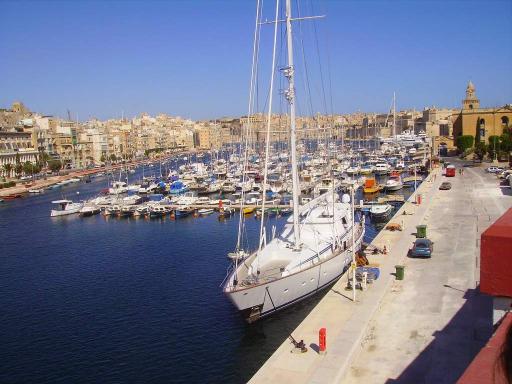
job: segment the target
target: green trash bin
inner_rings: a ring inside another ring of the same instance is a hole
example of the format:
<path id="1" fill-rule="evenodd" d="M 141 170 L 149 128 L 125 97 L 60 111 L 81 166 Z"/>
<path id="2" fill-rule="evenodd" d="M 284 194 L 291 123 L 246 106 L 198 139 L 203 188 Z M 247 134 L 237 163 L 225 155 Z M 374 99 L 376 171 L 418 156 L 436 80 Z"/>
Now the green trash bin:
<path id="1" fill-rule="evenodd" d="M 416 226 L 417 231 L 416 233 L 416 237 L 419 238 L 426 238 L 427 236 L 427 226 L 425 225 L 420 225 Z"/>
<path id="2" fill-rule="evenodd" d="M 396 280 L 403 280 L 404 278 L 404 272 L 405 266 L 401 265 L 395 265 L 396 272 L 395 273 Z"/>

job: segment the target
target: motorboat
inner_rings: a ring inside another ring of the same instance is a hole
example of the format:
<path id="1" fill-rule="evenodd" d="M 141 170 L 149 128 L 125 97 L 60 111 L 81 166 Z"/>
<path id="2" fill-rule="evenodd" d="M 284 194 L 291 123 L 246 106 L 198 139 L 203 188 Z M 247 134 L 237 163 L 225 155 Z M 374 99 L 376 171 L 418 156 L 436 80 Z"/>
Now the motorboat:
<path id="1" fill-rule="evenodd" d="M 133 216 L 134 213 L 137 207 L 134 205 L 125 205 L 121 207 L 121 211 L 119 215 L 121 217 L 128 217 Z"/>
<path id="2" fill-rule="evenodd" d="M 127 183 L 125 182 L 120 181 L 116 181 L 112 183 L 112 187 L 108 189 L 108 193 L 112 195 L 116 195 L 120 194 L 125 193 L 128 191 Z"/>
<path id="3" fill-rule="evenodd" d="M 87 203 L 81 208 L 79 212 L 80 216 L 86 217 L 95 215 L 99 213 L 100 213 L 101 209 L 99 206 L 93 204 Z"/>
<path id="4" fill-rule="evenodd" d="M 389 164 L 385 163 L 377 163 L 374 168 L 374 173 L 377 175 L 384 175 L 388 174 L 391 168 Z"/>
<path id="5" fill-rule="evenodd" d="M 209 215 L 213 213 L 214 213 L 214 209 L 210 208 L 203 208 L 198 210 L 198 214 L 204 216 Z"/>
<path id="6" fill-rule="evenodd" d="M 403 188 L 403 183 L 400 176 L 398 175 L 391 175 L 386 182 L 383 188 L 387 191 L 397 191 Z"/>
<path id="7" fill-rule="evenodd" d="M 175 181 L 170 185 L 169 193 L 173 195 L 177 195 L 182 194 L 188 191 L 188 189 L 187 185 L 183 182 L 179 180 Z"/>
<path id="8" fill-rule="evenodd" d="M 179 218 L 188 216 L 194 212 L 195 211 L 194 208 L 185 206 L 185 207 L 176 208 L 174 212 L 176 218 Z"/>
<path id="9" fill-rule="evenodd" d="M 58 209 L 52 209 L 51 212 L 51 217 L 53 217 L 74 214 L 79 213 L 79 212 L 83 206 L 83 203 L 75 203 L 70 200 L 62 199 L 64 200 L 60 200 L 52 201 L 52 204 L 56 205 Z"/>
<path id="10" fill-rule="evenodd" d="M 149 214 L 150 218 L 154 218 L 161 217 L 165 216 L 168 212 L 168 210 L 166 207 L 159 205 L 151 205 L 149 208 Z"/>
<path id="11" fill-rule="evenodd" d="M 389 204 L 373 204 L 370 208 L 370 214 L 372 218 L 377 220 L 380 219 L 384 219 L 388 217 L 392 213 L 393 209 L 393 207 Z"/>
<path id="12" fill-rule="evenodd" d="M 150 211 L 149 206 L 145 205 L 143 206 L 141 206 L 137 207 L 133 213 L 133 216 L 137 217 L 141 216 L 145 216 L 149 214 Z"/>

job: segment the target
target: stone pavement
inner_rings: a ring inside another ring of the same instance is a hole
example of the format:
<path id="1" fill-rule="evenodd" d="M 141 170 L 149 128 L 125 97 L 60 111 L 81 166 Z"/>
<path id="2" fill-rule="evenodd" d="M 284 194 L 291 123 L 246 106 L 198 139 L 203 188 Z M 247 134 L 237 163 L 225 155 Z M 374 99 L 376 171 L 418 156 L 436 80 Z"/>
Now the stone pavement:
<path id="1" fill-rule="evenodd" d="M 297 328 L 293 333 L 294 339 L 302 339 L 311 349 L 305 354 L 291 354 L 292 344 L 287 340 L 283 343 L 249 382 L 254 383 L 273 382 L 320 383 L 341 382 L 354 357 L 358 353 L 365 341 L 364 339 L 370 320 L 378 309 L 383 297 L 392 286 L 394 279 L 395 264 L 402 263 L 414 237 L 415 227 L 422 222 L 435 195 L 439 192 L 438 187 L 442 179 L 439 174 L 435 181 L 426 181 L 417 190 L 423 197 L 423 204 L 417 206 L 410 202 L 405 203 L 391 221 L 403 224 L 404 232 L 382 230 L 372 243 L 380 248 L 387 247 L 388 255 L 370 256 L 370 262 L 379 264 L 382 276 L 364 292 L 358 291 L 356 303 L 351 301 L 352 293 L 345 290 L 347 278 L 343 277 L 328 292 L 315 308 Z M 318 354 L 318 330 L 323 327 L 327 328 L 327 354 L 322 356 Z M 404 211 L 410 214 L 403 215 Z"/>
<path id="2" fill-rule="evenodd" d="M 405 281 L 395 281 L 381 303 L 380 309 L 370 323 L 356 357 L 342 383 L 454 383 L 486 342 L 492 331 L 492 300 L 478 292 L 479 241 L 481 233 L 512 205 L 512 197 L 509 192 L 498 187 L 496 177 L 485 173 L 482 168 L 466 168 L 463 176 L 458 175 L 449 180 L 454 187 L 449 191 L 438 191 L 423 221 L 428 227 L 428 237 L 435 242 L 432 259 L 406 259 Z"/>

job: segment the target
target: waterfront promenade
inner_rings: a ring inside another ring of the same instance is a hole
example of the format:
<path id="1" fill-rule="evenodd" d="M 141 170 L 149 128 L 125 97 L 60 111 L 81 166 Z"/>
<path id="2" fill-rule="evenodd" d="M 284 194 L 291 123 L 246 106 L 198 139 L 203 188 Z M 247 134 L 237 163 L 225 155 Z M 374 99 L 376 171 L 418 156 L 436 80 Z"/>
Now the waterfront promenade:
<path id="1" fill-rule="evenodd" d="M 499 189 L 495 176 L 485 174 L 482 168 L 467 168 L 464 175 L 453 178 L 442 177 L 439 169 L 417 190 L 423 197 L 422 205 L 406 202 L 391 221 L 402 224 L 405 229 L 401 232 L 382 230 L 372 243 L 379 247 L 387 246 L 388 255 L 370 256 L 370 262 L 379 263 L 382 276 L 364 292 L 358 291 L 356 304 L 351 301 L 352 292 L 345 290 L 347 276 L 339 280 L 293 333 L 295 340 L 303 339 L 309 350 L 306 354 L 289 353 L 294 346 L 286 339 L 252 379 L 252 383 L 275 382 L 316 383 L 359 383 L 414 382 L 451 383 L 456 380 L 489 336 L 491 329 L 491 314 L 490 299 L 477 293 L 479 242 L 480 234 L 512 204 L 512 198 L 507 190 Z M 427 224 L 428 237 L 435 241 L 433 259 L 408 259 L 407 252 L 415 238 L 414 233 L 418 224 Z M 323 327 L 327 328 L 327 354 L 318 355 L 318 330 Z M 397 282 L 393 274 L 395 264 L 405 264 L 405 279 Z M 454 187 L 448 191 L 439 191 L 441 181 L 451 181 Z"/>

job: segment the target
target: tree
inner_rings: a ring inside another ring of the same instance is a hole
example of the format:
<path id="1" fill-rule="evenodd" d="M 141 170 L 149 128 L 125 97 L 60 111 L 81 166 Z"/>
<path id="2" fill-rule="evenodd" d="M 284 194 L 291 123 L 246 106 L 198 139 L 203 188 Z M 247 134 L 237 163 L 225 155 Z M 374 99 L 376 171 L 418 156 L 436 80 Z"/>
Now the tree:
<path id="1" fill-rule="evenodd" d="M 475 153 L 479 159 L 480 160 L 482 160 L 486 154 L 487 152 L 487 145 L 483 142 L 480 141 L 475 144 Z"/>
<path id="2" fill-rule="evenodd" d="M 45 167 L 50 157 L 43 149 L 40 153 L 39 156 L 37 164 L 42 168 L 43 167 Z"/>
<path id="3" fill-rule="evenodd" d="M 104 154 L 102 154 L 100 158 L 100 162 L 104 163 L 106 160 L 106 158 Z"/>
<path id="4" fill-rule="evenodd" d="M 6 173 L 7 177 L 10 177 L 11 173 L 13 169 L 13 168 L 12 164 L 8 164 L 10 163 L 3 165 L 3 168 Z"/>
<path id="5" fill-rule="evenodd" d="M 20 177 L 23 171 L 23 165 L 21 163 L 17 163 L 15 166 L 14 171 L 15 169 L 15 173 L 18 178 Z"/>
<path id="6" fill-rule="evenodd" d="M 34 166 L 32 162 L 28 161 L 26 161 L 23 165 L 23 173 L 26 175 L 32 175 L 34 172 Z"/>
<path id="7" fill-rule="evenodd" d="M 496 155 L 500 150 L 500 136 L 493 135 L 489 137 L 488 152 L 490 160 L 491 159 L 495 159 Z"/>
<path id="8" fill-rule="evenodd" d="M 48 166 L 52 172 L 56 172 L 60 170 L 62 166 L 62 164 L 60 160 L 51 160 L 49 161 L 48 162 Z"/>
<path id="9" fill-rule="evenodd" d="M 474 137 L 471 135 L 462 135 L 457 138 L 457 140 L 456 144 L 459 151 L 463 153 L 472 148 L 474 143 Z"/>
<path id="10" fill-rule="evenodd" d="M 115 154 L 111 154 L 110 156 L 110 160 L 113 162 L 114 162 L 118 159 L 117 158 Z"/>

